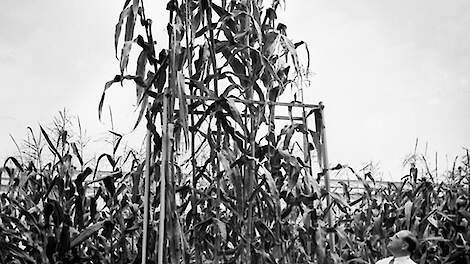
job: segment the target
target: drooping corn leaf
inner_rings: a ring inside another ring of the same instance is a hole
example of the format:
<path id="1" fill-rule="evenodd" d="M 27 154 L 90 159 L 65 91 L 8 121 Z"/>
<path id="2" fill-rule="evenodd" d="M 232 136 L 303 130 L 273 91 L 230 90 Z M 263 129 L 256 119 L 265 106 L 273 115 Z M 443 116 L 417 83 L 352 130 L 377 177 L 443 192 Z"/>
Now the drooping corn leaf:
<path id="1" fill-rule="evenodd" d="M 40 127 L 41 133 L 42 133 L 47 142 L 50 149 L 53 153 L 55 155 L 59 158 L 60 162 L 63 163 L 63 161 L 62 157 L 56 148 L 53 144 L 48 135 L 42 127 L 41 125 Z"/>
<path id="2" fill-rule="evenodd" d="M 127 67 L 129 60 L 129 55 L 132 47 L 133 41 L 125 41 L 121 52 L 120 63 L 120 67 L 121 75 L 123 75 Z"/>
<path id="3" fill-rule="evenodd" d="M 136 76 L 138 76 L 142 78 L 142 80 L 145 76 L 145 72 L 147 61 L 147 53 L 144 49 L 139 55 L 137 62 L 136 72 Z M 146 87 L 141 86 L 140 84 L 136 83 L 136 91 L 137 103 L 139 103 L 144 92 L 145 88 Z"/>
<path id="4" fill-rule="evenodd" d="M 115 35 L 114 39 L 115 49 L 115 55 L 117 59 L 117 50 L 119 39 L 119 37 L 121 33 L 121 29 L 125 19 L 132 13 L 132 7 L 129 7 L 125 8 L 121 11 L 118 22 L 115 27 Z"/>
<path id="5" fill-rule="evenodd" d="M 70 242 L 70 248 L 72 248 L 80 244 L 87 239 L 97 232 L 103 227 L 105 220 L 101 221 L 88 227 L 84 230 Z"/>
<path id="6" fill-rule="evenodd" d="M 19 172 L 23 172 L 24 171 L 21 164 L 19 162 L 15 157 L 8 157 L 5 161 L 3 167 L 6 167 L 7 163 L 11 160 L 16 167 L 21 171 Z"/>
<path id="7" fill-rule="evenodd" d="M 94 180 L 98 171 L 99 164 L 101 160 L 101 159 L 106 157 L 108 161 L 111 166 L 112 169 L 114 170 L 116 163 L 111 155 L 104 153 L 102 154 L 101 154 L 97 160 L 96 165 L 95 171 L 94 174 L 93 178 Z"/>
<path id="8" fill-rule="evenodd" d="M 122 76 L 118 75 L 116 75 L 113 80 L 106 82 L 99 104 L 98 111 L 98 116 L 100 121 L 101 119 L 101 117 L 102 109 L 105 97 L 106 90 L 110 88 L 113 83 L 120 82 L 122 81 Z"/>

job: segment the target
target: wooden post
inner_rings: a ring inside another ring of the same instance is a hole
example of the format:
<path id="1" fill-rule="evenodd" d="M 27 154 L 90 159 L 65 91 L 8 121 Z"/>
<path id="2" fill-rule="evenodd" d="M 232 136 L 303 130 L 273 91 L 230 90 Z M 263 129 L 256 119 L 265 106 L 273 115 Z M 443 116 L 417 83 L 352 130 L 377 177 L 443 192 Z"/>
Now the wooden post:
<path id="1" fill-rule="evenodd" d="M 147 127 L 146 150 L 146 164 L 144 188 L 144 201 L 143 199 L 144 207 L 143 232 L 142 247 L 142 259 L 141 263 L 144 264 L 147 262 L 147 251 L 148 237 L 149 215 L 149 207 L 150 185 L 150 170 L 151 162 L 150 163 L 151 156 L 151 131 Z M 150 103 L 148 108 L 150 110 Z"/>
<path id="2" fill-rule="evenodd" d="M 186 46 L 189 52 L 187 52 L 188 67 L 187 67 L 189 76 L 193 76 L 193 69 L 192 71 L 193 59 L 192 55 L 193 49 L 193 39 L 194 41 L 192 30 L 192 12 L 190 12 L 190 0 L 185 0 L 184 2 L 186 6 L 185 11 L 185 18 L 186 30 L 185 34 L 186 42 Z M 196 177 L 197 165 L 195 154 L 195 138 L 196 132 L 191 130 L 190 132 L 191 134 L 191 163 L 192 169 L 191 171 L 192 175 L 191 182 L 192 186 L 191 201 L 191 211 L 194 218 L 197 214 L 197 206 L 196 195 L 197 181 Z M 195 250 L 196 264 L 202 264 L 202 258 L 200 252 L 199 245 L 195 239 L 192 244 Z M 189 112 L 190 120 L 190 126 L 193 127 L 195 123 L 194 116 L 195 109 L 191 107 Z M 189 85 L 190 95 L 190 105 L 193 105 L 194 101 L 193 96 L 195 96 L 195 92 L 193 86 Z M 195 225 L 194 220 L 193 221 L 192 225 Z"/>
<path id="3" fill-rule="evenodd" d="M 172 100 L 172 95 L 170 87 L 166 86 L 163 92 L 163 106 L 161 118 L 162 118 L 162 143 L 160 175 L 160 202 L 159 225 L 158 259 L 158 264 L 164 264 L 163 260 L 165 239 L 165 225 L 166 203 L 166 178 L 169 172 L 169 160 L 171 155 L 170 151 L 169 118 L 170 107 Z M 175 80 L 176 80 L 174 62 L 175 64 L 174 37 L 174 31 L 171 35 L 170 43 L 170 62 L 169 84 L 173 89 Z M 173 21 L 172 16 L 169 21 Z"/>
<path id="4" fill-rule="evenodd" d="M 304 147 L 303 151 L 304 159 L 304 163 L 309 167 L 308 172 L 309 172 L 309 176 L 312 177 L 312 167 L 310 154 L 308 138 L 308 126 L 305 109 L 306 108 L 302 109 L 302 121 L 304 128 L 305 132 L 303 134 L 303 143 Z"/>
<path id="5" fill-rule="evenodd" d="M 162 147 L 160 175 L 160 202 L 159 225 L 159 229 L 158 252 L 158 264 L 163 264 L 163 257 L 164 253 L 163 251 L 165 239 L 165 218 L 166 188 L 166 177 L 168 170 L 168 159 L 169 149 L 168 122 L 168 112 L 170 96 L 168 87 L 166 87 L 164 92 L 162 122 L 163 122 L 162 141 Z"/>
<path id="6" fill-rule="evenodd" d="M 324 110 L 323 112 L 324 106 L 320 101 L 319 106 L 320 106 L 321 128 L 321 136 L 320 134 L 322 145 L 321 143 L 322 149 L 322 154 L 323 168 L 325 187 L 327 194 L 327 208 L 329 208 L 331 203 L 330 190 L 329 166 L 328 154 L 325 123 Z M 329 236 L 330 251 L 335 253 L 335 238 L 333 233 L 330 233 Z M 327 213 L 327 219 L 328 227 L 332 229 L 333 223 L 333 216 L 331 212 L 333 210 L 330 208 Z"/>
<path id="7" fill-rule="evenodd" d="M 252 257 L 251 253 L 252 249 L 253 233 L 253 204 L 250 200 L 256 180 L 256 162 L 253 160 L 246 164 L 244 177 L 246 185 L 244 185 L 245 198 L 244 203 L 247 203 L 247 217 L 246 222 L 247 226 L 245 235 L 247 236 L 246 241 L 247 244 L 245 250 L 244 263 L 248 264 L 252 263 Z M 254 159 L 256 150 L 255 143 L 255 137 L 256 133 L 255 128 L 255 120 L 250 108 L 251 104 L 245 104 L 245 109 L 246 113 L 245 120 L 245 124 L 248 128 L 248 122 L 250 122 L 247 138 L 245 140 L 245 146 L 246 150 L 250 149 L 250 154 Z M 248 32 L 252 25 L 250 15 L 252 11 L 252 0 L 242 0 L 241 3 L 246 9 L 245 16 L 241 17 L 240 22 L 242 29 Z M 253 95 L 254 91 L 253 86 L 253 81 L 249 78 L 247 82 L 242 82 L 242 86 L 245 86 L 245 96 L 249 101 L 253 101 Z M 252 50 L 248 49 L 244 50 L 245 65 L 247 68 L 247 73 L 249 77 L 252 75 L 252 63 L 250 54 Z M 244 36 L 243 43 L 250 48 L 249 34 Z"/>

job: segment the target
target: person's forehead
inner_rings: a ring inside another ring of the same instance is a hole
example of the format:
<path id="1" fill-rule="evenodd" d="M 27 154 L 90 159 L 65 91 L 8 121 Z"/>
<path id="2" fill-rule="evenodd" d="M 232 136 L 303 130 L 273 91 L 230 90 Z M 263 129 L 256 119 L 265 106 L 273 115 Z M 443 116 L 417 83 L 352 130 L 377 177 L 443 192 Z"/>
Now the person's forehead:
<path id="1" fill-rule="evenodd" d="M 398 232 L 394 235 L 399 238 L 403 238 L 409 235 L 410 232 L 405 230 L 403 230 Z"/>

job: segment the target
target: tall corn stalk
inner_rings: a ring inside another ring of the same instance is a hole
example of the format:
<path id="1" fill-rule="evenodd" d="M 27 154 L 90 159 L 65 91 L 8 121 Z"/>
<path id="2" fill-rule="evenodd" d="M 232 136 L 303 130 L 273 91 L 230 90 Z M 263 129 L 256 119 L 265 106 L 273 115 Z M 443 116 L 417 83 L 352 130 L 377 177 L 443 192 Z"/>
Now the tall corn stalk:
<path id="1" fill-rule="evenodd" d="M 306 190 L 309 198 L 305 201 L 310 209 L 314 199 L 323 199 L 316 187 L 309 164 L 310 146 L 322 147 L 315 142 L 315 132 L 308 129 L 304 104 L 295 103 L 279 103 L 278 98 L 290 87 L 294 94 L 300 92 L 293 84 L 303 73 L 296 49 L 305 43 L 293 43 L 287 37 L 285 25 L 276 22 L 276 11 L 280 2 L 275 0 L 269 8 L 264 7 L 261 1 L 254 0 L 213 2 L 209 0 L 193 1 L 170 1 L 167 6 L 170 16 L 168 27 L 169 47 L 156 55 L 150 20 L 146 18 L 143 0 L 126 0 L 116 28 L 115 45 L 119 46 L 121 29 L 125 23 L 125 34 L 120 56 L 121 74 L 106 84 L 99 109 L 101 113 L 105 92 L 114 83 L 132 79 L 136 84 L 137 97 L 141 110 L 136 127 L 147 110 L 147 126 L 154 139 L 153 156 L 157 156 L 160 169 L 160 201 L 150 201 L 155 206 L 160 206 L 158 263 L 176 263 L 180 261 L 202 263 L 206 261 L 247 263 L 266 262 L 299 263 L 317 258 L 315 250 L 298 248 L 303 242 L 302 232 L 311 232 L 307 229 L 297 229 L 297 221 L 309 214 L 298 200 Z M 278 133 L 274 127 L 277 105 L 303 108 L 302 124 L 291 122 Z M 131 48 L 138 45 L 142 50 L 137 60 L 136 75 L 125 75 Z M 303 134 L 302 159 L 293 152 L 296 147 L 296 132 Z M 138 17 L 145 30 L 146 36 L 133 36 Z M 189 150 L 190 156 L 176 158 L 175 152 L 184 153 Z M 267 127 L 267 135 L 261 135 L 263 125 Z M 312 111 L 320 111 L 319 106 L 309 106 Z M 317 247 L 324 248 L 323 244 L 318 242 Z M 156 125 L 155 120 L 160 120 L 160 126 Z"/>

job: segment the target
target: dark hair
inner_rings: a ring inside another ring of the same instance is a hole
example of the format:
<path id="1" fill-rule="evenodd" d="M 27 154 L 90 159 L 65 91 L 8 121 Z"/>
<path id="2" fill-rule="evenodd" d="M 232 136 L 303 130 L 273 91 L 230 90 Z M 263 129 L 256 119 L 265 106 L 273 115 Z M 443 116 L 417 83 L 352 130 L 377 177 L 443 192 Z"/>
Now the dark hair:
<path id="1" fill-rule="evenodd" d="M 415 236 L 411 234 L 410 234 L 406 236 L 401 239 L 408 244 L 407 251 L 411 254 L 417 248 L 417 244 L 418 242 Z"/>

